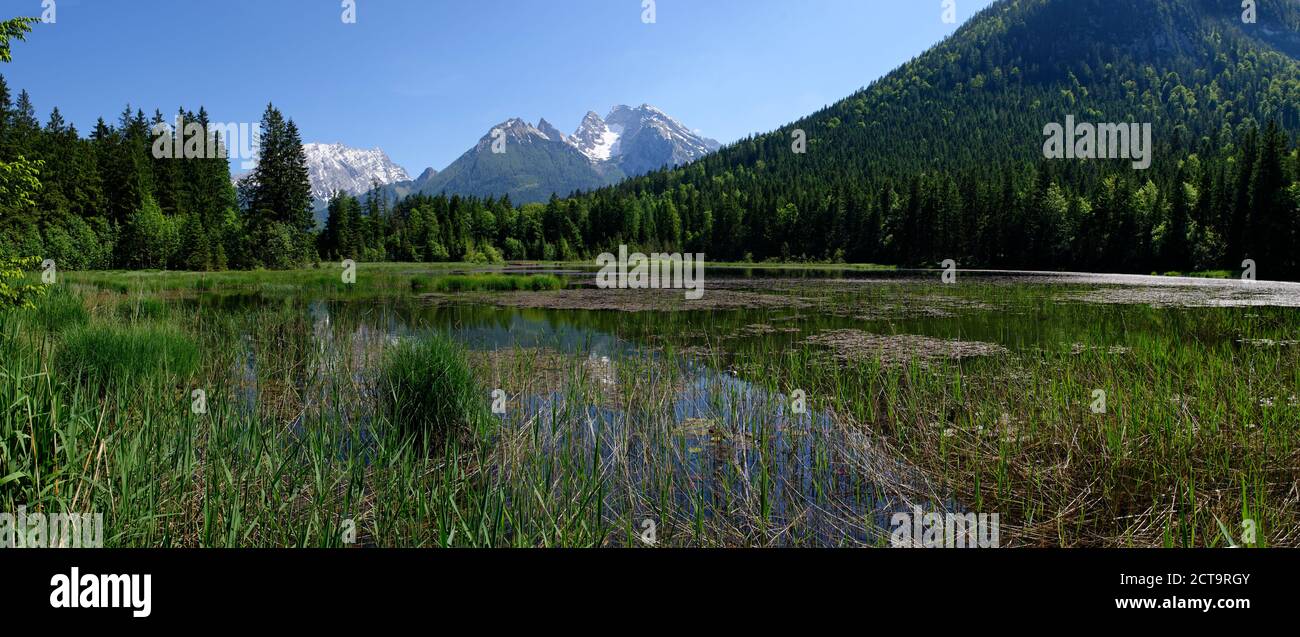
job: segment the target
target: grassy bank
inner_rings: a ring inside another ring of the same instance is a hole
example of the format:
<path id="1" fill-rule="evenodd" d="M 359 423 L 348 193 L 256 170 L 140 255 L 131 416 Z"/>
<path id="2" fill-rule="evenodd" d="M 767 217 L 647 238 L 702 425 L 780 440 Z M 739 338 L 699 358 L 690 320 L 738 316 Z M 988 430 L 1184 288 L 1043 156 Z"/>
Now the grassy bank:
<path id="1" fill-rule="evenodd" d="M 480 275 L 456 275 L 433 278 L 419 277 L 412 279 L 411 285 L 412 291 L 421 292 L 452 293 L 486 291 L 494 292 L 513 291 L 544 291 L 564 289 L 567 283 L 563 278 L 552 275 L 521 275 L 484 274 Z"/>

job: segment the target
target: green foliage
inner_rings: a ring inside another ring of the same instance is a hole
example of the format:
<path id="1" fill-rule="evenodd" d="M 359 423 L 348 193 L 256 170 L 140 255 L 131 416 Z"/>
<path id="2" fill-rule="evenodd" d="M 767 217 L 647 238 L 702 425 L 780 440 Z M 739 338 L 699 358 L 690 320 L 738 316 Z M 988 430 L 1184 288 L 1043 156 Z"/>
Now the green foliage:
<path id="1" fill-rule="evenodd" d="M 416 339 L 403 340 L 385 352 L 378 380 L 378 392 L 382 407 L 391 420 L 404 431 L 415 436 L 429 448 L 435 448 L 449 441 L 466 439 L 475 434 L 483 432 L 490 418 L 487 408 L 487 395 L 480 390 L 466 362 L 463 351 L 452 341 L 443 335 L 430 335 Z"/>
<path id="2" fill-rule="evenodd" d="M 60 333 L 69 329 L 86 325 L 89 321 L 89 314 L 81 298 L 63 285 L 52 287 L 52 292 L 35 304 L 35 309 L 27 318 L 48 333 Z"/>
<path id="3" fill-rule="evenodd" d="M 33 17 L 20 17 L 0 22 L 0 62 L 8 63 L 12 61 L 10 40 L 25 41 L 26 34 L 30 32 L 33 24 L 39 23 L 39 18 Z"/>
<path id="4" fill-rule="evenodd" d="M 46 293 L 45 286 L 39 284 L 25 283 L 27 279 L 26 269 L 34 267 L 41 262 L 38 257 L 20 257 L 18 258 L 0 258 L 0 312 L 13 308 L 30 308 L 34 306 L 33 301 Z"/>
<path id="5" fill-rule="evenodd" d="M 120 304 L 117 309 L 117 313 L 120 318 L 131 321 L 137 321 L 156 320 L 166 318 L 170 313 L 167 304 L 163 301 L 152 296 L 140 296 Z"/>
<path id="6" fill-rule="evenodd" d="M 560 277 L 549 275 L 514 276 L 508 275 L 454 275 L 437 278 L 432 280 L 416 279 L 412 281 L 412 287 L 417 290 L 427 290 L 442 293 L 453 293 L 475 291 L 537 291 L 558 290 L 566 287 L 566 281 Z"/>
<path id="7" fill-rule="evenodd" d="M 37 254 L 55 260 L 61 270 L 120 267 L 210 270 L 246 263 L 232 263 L 227 254 L 246 244 L 226 158 L 157 159 L 151 155 L 152 127 L 166 122 L 160 112 L 149 121 L 141 111 L 124 110 L 116 127 L 99 120 L 88 140 L 81 137 L 54 108 L 47 126 L 38 125 L 27 93 L 20 93 L 17 104 L 11 102 L 8 89 L 0 76 L 0 253 Z M 206 111 L 181 112 L 186 121 L 208 125 Z"/>
<path id="8" fill-rule="evenodd" d="M 43 161 L 29 161 L 24 157 L 20 156 L 11 162 L 0 161 L 0 214 L 18 207 L 35 205 L 34 193 L 40 189 L 39 173 L 43 165 Z"/>
<path id="9" fill-rule="evenodd" d="M 54 365 L 62 380 L 69 382 L 84 382 L 103 388 L 114 386 L 121 387 L 157 379 L 188 378 L 198 369 L 199 353 L 194 341 L 173 327 L 126 327 L 111 325 L 92 325 L 71 331 L 64 338 L 55 354 Z"/>
<path id="10" fill-rule="evenodd" d="M 250 261 L 254 266 L 272 269 L 289 269 L 306 262 L 309 255 L 304 249 L 301 235 L 290 225 L 273 221 L 266 221 L 254 227 L 250 236 L 251 244 L 257 247 Z"/>
<path id="11" fill-rule="evenodd" d="M 129 267 L 147 269 L 166 269 L 179 246 L 179 236 L 174 220 L 165 215 L 152 197 L 148 197 L 141 208 L 129 217 L 121 242 L 123 253 Z"/>

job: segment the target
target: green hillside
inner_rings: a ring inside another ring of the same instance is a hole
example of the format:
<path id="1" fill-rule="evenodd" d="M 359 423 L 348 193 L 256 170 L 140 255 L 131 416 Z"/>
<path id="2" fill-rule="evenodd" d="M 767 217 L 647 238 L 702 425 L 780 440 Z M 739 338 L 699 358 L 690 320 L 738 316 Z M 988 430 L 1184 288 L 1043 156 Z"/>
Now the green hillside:
<path id="1" fill-rule="evenodd" d="M 982 12 L 945 41 L 861 91 L 824 110 L 772 132 L 741 141 L 690 166 L 633 179 L 572 204 L 590 210 L 589 239 L 597 245 L 623 240 L 638 243 L 672 241 L 659 227 L 657 235 L 628 236 L 622 217 L 671 205 L 682 214 L 684 246 L 716 258 L 808 258 L 922 264 L 953 258 L 966 265 L 1141 271 L 1236 266 L 1253 256 L 1271 276 L 1297 276 L 1295 257 L 1286 248 L 1296 230 L 1296 165 L 1293 142 L 1300 127 L 1300 65 L 1292 54 L 1300 27 L 1300 2 L 1262 3 L 1256 24 L 1243 24 L 1240 3 L 1199 0 L 1002 0 Z M 1069 115 L 1082 122 L 1151 122 L 1155 146 L 1153 168 L 1136 172 L 1127 161 L 1044 161 L 1044 126 Z M 791 151 L 795 130 L 807 132 L 807 154 Z"/>

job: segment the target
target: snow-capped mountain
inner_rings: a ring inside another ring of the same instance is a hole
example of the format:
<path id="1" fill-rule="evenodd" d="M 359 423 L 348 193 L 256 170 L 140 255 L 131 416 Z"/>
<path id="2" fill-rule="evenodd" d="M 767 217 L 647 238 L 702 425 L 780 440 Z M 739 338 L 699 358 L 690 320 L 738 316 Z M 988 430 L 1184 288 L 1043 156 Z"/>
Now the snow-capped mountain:
<path id="1" fill-rule="evenodd" d="M 559 131 L 542 119 L 536 127 L 516 117 L 491 128 L 475 146 L 430 180 L 418 186 L 418 190 L 427 194 L 447 193 L 483 197 L 508 195 L 515 204 L 545 201 L 553 194 L 565 196 L 575 191 L 596 189 L 611 181 Z"/>
<path id="2" fill-rule="evenodd" d="M 593 162 L 608 161 L 613 155 L 613 151 L 619 140 L 620 134 L 611 129 L 603 119 L 598 114 L 589 111 L 569 141 Z"/>
<path id="3" fill-rule="evenodd" d="M 391 161 L 384 151 L 378 148 L 370 150 L 352 148 L 341 144 L 308 143 L 303 145 L 315 207 L 322 209 L 334 192 L 342 191 L 354 195 L 360 195 L 370 191 L 375 181 L 384 186 L 412 181 L 405 169 Z M 242 171 L 232 174 L 232 182 L 237 183 L 250 175 L 253 171 Z M 437 172 L 430 168 L 416 182 L 427 181 Z"/>
<path id="4" fill-rule="evenodd" d="M 421 180 L 416 189 L 427 194 L 448 193 L 481 196 L 499 196 L 508 194 L 515 203 L 546 201 L 553 193 L 564 197 L 577 190 L 590 190 L 663 167 L 685 164 L 715 151 L 721 146 L 717 141 L 699 136 L 675 119 L 653 106 L 633 107 L 618 105 L 603 119 L 593 111 L 587 114 L 573 135 L 567 136 L 543 118 L 535 126 L 519 118 L 513 118 L 491 128 L 473 148 L 432 179 Z M 494 142 L 504 137 L 504 145 Z"/>
<path id="5" fill-rule="evenodd" d="M 328 144 L 310 143 L 304 145 L 313 198 L 326 201 L 334 192 L 343 191 L 353 195 L 368 192 L 376 181 L 382 185 L 412 180 L 406 170 L 396 164 L 379 148 L 369 150 L 353 148 L 340 144 Z"/>
<path id="6" fill-rule="evenodd" d="M 594 162 L 614 162 L 628 176 L 638 175 L 667 165 L 674 166 L 688 163 L 717 150 L 721 145 L 714 140 L 699 136 L 677 120 L 655 107 L 644 104 L 639 107 L 616 105 L 603 120 L 594 112 L 588 113 L 569 141 Z"/>

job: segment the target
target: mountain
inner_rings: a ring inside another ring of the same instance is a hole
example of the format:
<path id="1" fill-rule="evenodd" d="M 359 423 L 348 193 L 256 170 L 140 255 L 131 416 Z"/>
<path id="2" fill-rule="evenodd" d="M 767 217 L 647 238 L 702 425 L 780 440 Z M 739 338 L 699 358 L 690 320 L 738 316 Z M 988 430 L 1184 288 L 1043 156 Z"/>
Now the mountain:
<path id="1" fill-rule="evenodd" d="M 567 138 L 557 129 L 543 118 L 539 122 L 537 129 L 549 139 L 557 141 L 567 141 Z"/>
<path id="2" fill-rule="evenodd" d="M 675 119 L 655 107 L 644 104 L 640 107 L 616 106 L 604 120 L 605 129 L 612 134 L 614 140 L 609 150 L 609 159 L 617 163 L 622 172 L 628 175 L 638 175 L 667 166 L 677 166 L 686 164 L 718 150 L 721 146 L 717 141 L 699 136 Z M 591 120 L 589 115 L 584 125 Z"/>
<path id="3" fill-rule="evenodd" d="M 413 183 L 418 186 L 424 184 L 426 184 L 438 175 L 438 171 L 430 167 L 425 169 L 414 181 Z"/>
<path id="4" fill-rule="evenodd" d="M 788 164 L 793 131 L 806 131 L 810 149 L 796 165 L 799 173 L 912 175 L 923 170 L 988 166 L 991 158 L 1041 159 L 1044 125 L 1074 113 L 1080 121 L 1153 122 L 1167 146 L 1178 131 L 1183 144 L 1218 134 L 1222 128 L 1284 116 L 1286 126 L 1299 127 L 1295 87 L 1289 84 L 1296 56 L 1270 44 L 1286 45 L 1297 40 L 1297 0 L 1280 0 L 1261 13 L 1259 25 L 1242 25 L 1240 3 L 1198 0 L 1000 0 L 977 15 L 946 40 L 857 93 L 799 121 L 735 145 L 706 161 L 711 166 L 756 166 L 764 160 Z"/>
<path id="5" fill-rule="evenodd" d="M 1271 261 L 1274 274 L 1300 270 L 1296 256 L 1279 247 L 1300 233 L 1294 196 L 1286 192 L 1300 167 L 1292 141 L 1300 135 L 1300 67 L 1297 63 L 1300 0 L 1260 3 L 1257 22 L 1245 23 L 1241 3 L 1207 0 L 997 0 L 940 43 L 848 98 L 774 131 L 744 139 L 686 166 L 630 179 L 571 204 L 597 218 L 588 247 L 627 237 L 622 211 L 670 208 L 681 218 L 683 243 L 718 259 L 811 258 L 924 265 L 952 258 L 965 266 L 1096 269 L 1146 273 L 1154 270 L 1238 268 L 1244 257 Z M 1072 118 L 1079 122 L 1149 124 L 1154 135 L 1150 170 L 1135 170 L 1129 161 L 1048 159 L 1044 152 L 1046 126 Z"/>
<path id="6" fill-rule="evenodd" d="M 401 184 L 413 183 L 405 169 L 391 161 L 384 151 L 378 148 L 368 150 L 349 147 L 342 144 L 307 143 L 303 145 L 318 224 L 324 220 L 323 213 L 332 194 L 341 191 L 353 195 L 360 195 L 369 191 L 375 183 L 385 186 L 393 185 L 392 192 L 404 196 L 415 191 L 412 187 L 402 188 Z M 249 171 L 232 175 L 232 181 L 236 182 L 248 176 Z M 431 179 L 430 168 L 420 179 L 426 182 Z"/>
<path id="7" fill-rule="evenodd" d="M 377 148 L 369 150 L 351 148 L 341 144 L 330 144 L 308 143 L 303 146 L 306 155 L 313 196 L 316 200 L 326 200 L 335 192 L 342 191 L 351 194 L 358 194 L 369 190 L 376 181 L 382 185 L 411 180 L 406 170 L 392 162 L 385 152 Z"/>
<path id="8" fill-rule="evenodd" d="M 659 109 L 646 105 L 635 108 L 621 105 L 613 108 L 605 119 L 590 111 L 572 136 L 566 136 L 544 118 L 534 127 L 518 117 L 497 125 L 472 148 L 435 177 L 415 189 L 428 194 L 443 192 L 484 197 L 508 194 L 515 203 L 544 202 L 553 194 L 565 196 L 574 192 L 594 189 L 656 169 L 688 163 L 717 150 L 720 143 L 699 136 Z M 502 132 L 504 153 L 493 153 L 494 133 Z"/>
<path id="9" fill-rule="evenodd" d="M 589 112 L 569 141 L 606 173 L 635 176 L 667 166 L 680 166 L 720 149 L 718 141 L 701 137 L 662 111 L 645 103 L 641 107 L 615 106 L 604 119 L 594 112 Z"/>
<path id="10" fill-rule="evenodd" d="M 596 112 L 588 112 L 576 131 L 568 140 L 593 162 L 600 162 L 609 160 L 613 154 L 613 150 L 619 140 L 619 134 L 610 129 L 605 121 Z"/>
<path id="11" fill-rule="evenodd" d="M 431 194 L 443 192 L 483 197 L 508 195 L 517 203 L 544 201 L 554 193 L 563 196 L 579 190 L 591 190 L 610 183 L 591 161 L 555 129 L 543 120 L 536 127 L 516 118 L 495 126 L 472 148 L 441 172 L 420 187 L 419 191 Z"/>

